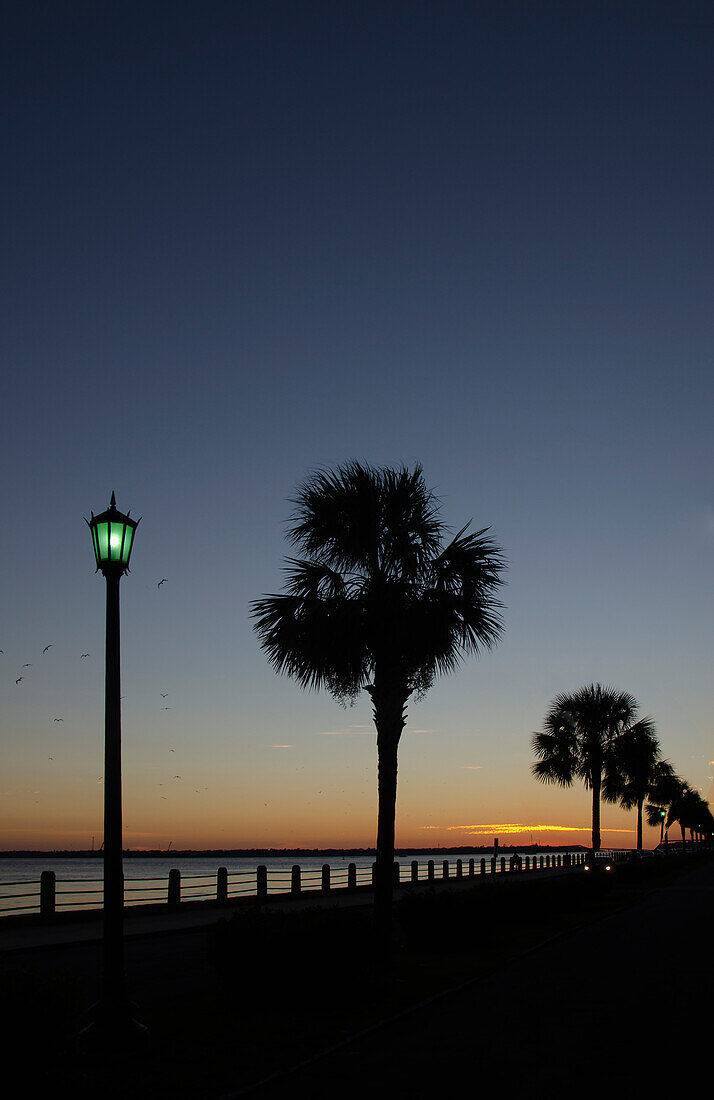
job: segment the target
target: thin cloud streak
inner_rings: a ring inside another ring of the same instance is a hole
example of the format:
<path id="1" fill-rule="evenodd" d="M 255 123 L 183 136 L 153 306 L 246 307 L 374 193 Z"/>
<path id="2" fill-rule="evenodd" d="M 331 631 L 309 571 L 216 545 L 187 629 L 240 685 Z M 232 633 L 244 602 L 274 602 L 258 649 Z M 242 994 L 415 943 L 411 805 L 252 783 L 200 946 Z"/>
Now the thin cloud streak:
<path id="1" fill-rule="evenodd" d="M 545 824 L 531 825 L 519 823 L 495 823 L 489 824 L 435 825 L 424 825 L 419 827 L 426 830 L 461 831 L 476 835 L 490 835 L 495 831 L 505 834 L 536 832 L 574 832 L 591 833 L 591 826 L 586 827 Z M 634 829 L 610 829 L 602 828 L 603 833 L 617 833 L 634 834 Z"/>

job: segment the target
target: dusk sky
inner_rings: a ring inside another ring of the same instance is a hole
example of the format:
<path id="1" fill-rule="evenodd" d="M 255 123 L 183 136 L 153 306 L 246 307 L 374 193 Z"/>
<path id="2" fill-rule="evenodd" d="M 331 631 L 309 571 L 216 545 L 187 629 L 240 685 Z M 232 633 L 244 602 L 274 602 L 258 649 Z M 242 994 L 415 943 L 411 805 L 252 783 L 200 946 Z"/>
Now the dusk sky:
<path id="1" fill-rule="evenodd" d="M 104 589 L 83 518 L 106 508 L 113 489 L 120 509 L 143 517 L 122 587 L 124 840 L 129 847 L 373 846 L 376 829 L 376 747 L 368 696 L 344 710 L 326 694 L 310 694 L 270 670 L 250 623 L 249 601 L 280 588 L 291 495 L 310 471 L 357 459 L 376 465 L 422 464 L 451 528 L 489 526 L 509 561 L 502 643 L 412 703 L 400 749 L 397 846 L 589 842 L 590 795 L 579 785 L 566 792 L 534 781 L 530 743 L 554 695 L 597 681 L 631 692 L 656 723 L 664 754 L 704 797 L 713 798 L 714 515 L 713 450 L 714 10 L 710 2 L 258 0 L 10 1 L 0 37 L 2 85 L 3 345 L 0 848 L 88 847 L 102 835 Z M 634 846 L 634 814 L 603 807 L 603 846 Z"/>

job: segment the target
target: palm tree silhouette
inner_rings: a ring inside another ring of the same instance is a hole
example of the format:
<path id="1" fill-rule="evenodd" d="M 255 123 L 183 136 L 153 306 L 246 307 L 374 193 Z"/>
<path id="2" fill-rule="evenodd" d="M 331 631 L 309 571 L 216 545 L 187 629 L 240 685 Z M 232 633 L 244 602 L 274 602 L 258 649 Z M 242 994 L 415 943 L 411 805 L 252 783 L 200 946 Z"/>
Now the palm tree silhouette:
<path id="1" fill-rule="evenodd" d="M 646 716 L 624 730 L 614 743 L 612 756 L 613 766 L 606 774 L 603 787 L 603 798 L 608 801 L 618 801 L 625 810 L 637 809 L 637 851 L 641 853 L 643 844 L 643 806 L 656 781 L 661 778 L 663 764 L 673 773 L 671 765 L 661 759 L 661 753 L 653 720 Z"/>
<path id="2" fill-rule="evenodd" d="M 686 830 L 689 829 L 692 846 L 694 848 L 694 835 L 706 830 L 708 824 L 707 815 L 711 816 L 708 809 L 708 804 L 697 791 L 684 781 L 680 781 L 681 783 L 678 795 L 672 802 L 669 808 L 667 827 L 675 822 L 679 823 L 682 837 L 682 848 L 686 851 Z"/>
<path id="3" fill-rule="evenodd" d="M 576 778 L 582 779 L 587 789 L 592 790 L 592 857 L 600 848 L 600 803 L 604 778 L 609 783 L 614 767 L 613 751 L 616 740 L 632 723 L 639 706 L 632 695 L 597 683 L 580 689 L 572 694 L 562 693 L 555 697 L 545 718 L 543 731 L 533 735 L 532 747 L 538 759 L 532 767 L 532 774 L 542 782 L 570 786 Z"/>
<path id="4" fill-rule="evenodd" d="M 378 811 L 375 891 L 375 925 L 379 950 L 388 955 L 391 943 L 392 868 L 394 858 L 398 747 L 410 696 L 422 697 L 437 676 L 454 671 L 467 653 L 476 655 L 496 644 L 503 630 L 496 596 L 505 564 L 498 548 L 483 529 L 467 535 L 467 524 L 449 542 L 436 497 L 425 485 L 421 466 L 394 469 L 353 462 L 311 475 L 298 490 L 288 540 L 305 556 L 287 559 L 287 590 L 252 602 L 251 611 L 262 647 L 274 669 L 295 679 L 304 689 L 326 689 L 340 702 L 352 701 L 363 688 L 371 697 L 377 737 L 378 769 Z"/>
<path id="5" fill-rule="evenodd" d="M 650 826 L 660 826 L 660 844 L 664 841 L 665 831 L 672 822 L 669 818 L 669 810 L 679 797 L 685 782 L 674 771 L 671 764 L 666 761 L 658 761 L 655 767 L 655 772 L 648 796 L 648 801 L 645 811 L 647 821 Z"/>

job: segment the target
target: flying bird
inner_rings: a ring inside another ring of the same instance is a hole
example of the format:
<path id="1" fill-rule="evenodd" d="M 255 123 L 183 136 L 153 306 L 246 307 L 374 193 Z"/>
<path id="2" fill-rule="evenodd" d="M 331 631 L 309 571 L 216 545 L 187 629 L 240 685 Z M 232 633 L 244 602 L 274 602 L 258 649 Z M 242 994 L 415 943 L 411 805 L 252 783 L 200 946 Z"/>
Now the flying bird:
<path id="1" fill-rule="evenodd" d="M 56 717 L 52 720 L 55 722 L 62 722 L 65 720 L 61 717 Z"/>
<path id="2" fill-rule="evenodd" d="M 16 685 L 17 684 L 20 683 L 23 679 L 22 675 L 15 680 Z"/>
<path id="3" fill-rule="evenodd" d="M 171 748 L 168 750 L 171 752 L 175 752 L 175 749 Z"/>
<path id="4" fill-rule="evenodd" d="M 53 645 L 52 643 L 44 647 L 42 653 L 45 654 L 48 650 L 48 649 L 53 647 Z"/>
<path id="5" fill-rule="evenodd" d="M 166 698 L 168 695 L 168 693 L 160 693 L 160 694 L 162 698 Z"/>
<path id="6" fill-rule="evenodd" d="M 179 775 L 174 775 L 173 779 L 180 779 L 183 778 Z"/>
<path id="7" fill-rule="evenodd" d="M 167 578 L 161 578 L 163 579 L 159 581 L 157 585 L 157 589 L 160 588 L 163 583 L 169 579 Z"/>
<path id="8" fill-rule="evenodd" d="M 32 664 L 30 663 L 26 663 L 21 666 L 22 667 L 32 667 Z"/>
<path id="9" fill-rule="evenodd" d="M 80 659 L 83 659 L 90 656 L 90 653 L 84 653 L 80 655 Z"/>
<path id="10" fill-rule="evenodd" d="M 163 710 L 170 710 L 173 708 L 168 706 L 167 706 L 160 708 Z"/>

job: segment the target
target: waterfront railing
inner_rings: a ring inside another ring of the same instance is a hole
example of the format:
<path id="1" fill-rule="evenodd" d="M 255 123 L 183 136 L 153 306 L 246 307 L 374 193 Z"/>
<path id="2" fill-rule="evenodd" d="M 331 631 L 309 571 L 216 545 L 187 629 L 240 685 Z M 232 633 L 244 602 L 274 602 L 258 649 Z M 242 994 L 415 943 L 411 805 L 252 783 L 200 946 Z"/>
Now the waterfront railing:
<path id="1" fill-rule="evenodd" d="M 337 866 L 275 868 L 260 864 L 253 870 L 230 870 L 221 866 L 214 872 L 191 874 L 172 868 L 167 877 L 125 878 L 125 908 L 145 907 L 174 909 L 194 903 L 226 904 L 294 897 L 304 893 L 325 895 L 333 891 L 371 890 L 374 884 L 375 865 L 353 863 Z M 578 867 L 585 862 L 585 852 L 519 856 L 515 854 L 476 859 L 413 860 L 408 863 L 394 861 L 393 870 L 395 888 L 438 881 L 472 879 L 489 875 L 534 872 Z M 0 883 L 0 917 L 34 913 L 48 918 L 62 913 L 79 913 L 101 910 L 103 895 L 103 879 L 57 879 L 54 871 L 41 872 L 40 882 L 17 881 Z M 630 851 L 608 852 L 608 857 L 617 860 L 629 858 Z"/>

